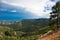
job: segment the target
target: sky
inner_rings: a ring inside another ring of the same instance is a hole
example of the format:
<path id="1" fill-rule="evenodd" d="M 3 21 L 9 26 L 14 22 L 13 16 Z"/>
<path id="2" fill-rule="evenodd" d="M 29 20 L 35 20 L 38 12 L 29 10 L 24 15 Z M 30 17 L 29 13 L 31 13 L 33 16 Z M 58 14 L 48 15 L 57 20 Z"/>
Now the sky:
<path id="1" fill-rule="evenodd" d="M 53 11 L 51 10 L 54 5 L 55 5 L 57 1 L 60 1 L 58 0 L 0 0 L 0 20 L 16 20 L 25 19 L 29 19 L 42 18 L 49 18 L 50 14 L 49 13 Z"/>

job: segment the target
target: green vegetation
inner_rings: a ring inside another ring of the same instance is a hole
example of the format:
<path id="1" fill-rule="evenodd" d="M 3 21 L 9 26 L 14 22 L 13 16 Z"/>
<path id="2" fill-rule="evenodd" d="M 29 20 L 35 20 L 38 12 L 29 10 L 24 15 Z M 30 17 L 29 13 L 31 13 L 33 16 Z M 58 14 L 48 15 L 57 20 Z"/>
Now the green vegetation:
<path id="1" fill-rule="evenodd" d="M 46 33 L 48 31 L 52 29 L 49 27 L 44 27 L 40 29 L 34 31 L 28 32 L 23 31 L 25 32 L 21 31 L 14 30 L 13 28 L 11 28 L 4 26 L 0 26 L 0 40 L 36 40 L 38 37 L 39 36 L 42 34 Z"/>
<path id="2" fill-rule="evenodd" d="M 59 28 L 60 24 L 60 1 L 59 1 L 56 3 L 57 4 L 52 7 L 52 12 L 49 14 L 51 14 L 50 17 L 50 26 L 52 26 L 56 28 L 54 30 L 58 28 Z"/>
<path id="3" fill-rule="evenodd" d="M 13 25 L 2 25 L 0 26 L 0 40 L 36 40 L 38 38 L 38 36 L 40 36 L 40 34 L 46 33 L 45 32 L 47 32 L 47 30 L 49 30 L 49 29 L 47 29 L 47 27 L 45 27 L 45 26 L 48 26 L 48 19 L 34 19 L 34 20 L 22 20 L 22 21 L 15 22 Z M 42 24 L 44 24 L 43 27 Z M 46 25 L 44 26 L 44 25 Z M 40 24 L 40 25 L 39 24 Z M 45 30 L 46 29 L 46 30 Z M 44 31 L 44 32 L 43 31 Z"/>
<path id="4" fill-rule="evenodd" d="M 29 31 L 17 30 L 16 29 L 6 26 L 0 26 L 0 40 L 35 40 L 41 35 L 42 35 L 50 30 L 54 29 L 56 27 L 51 26 L 53 27 L 45 26 L 47 27 L 37 28 L 33 27 L 34 28 L 36 29 L 32 31 L 28 30 Z M 24 28 L 24 30 L 25 30 L 25 29 Z M 32 28 L 32 27 L 31 27 L 31 28 Z"/>
<path id="5" fill-rule="evenodd" d="M 40 20 L 39 21 L 37 19 L 33 21 L 28 20 L 28 22 L 27 21 L 25 22 L 24 20 L 23 23 L 21 24 L 21 22 L 18 22 L 12 25 L 9 25 L 7 26 L 7 25 L 2 25 L 2 26 L 0 26 L 0 40 L 36 40 L 39 36 L 44 34 L 50 30 L 55 29 L 55 27 L 52 26 L 50 27 L 50 26 L 48 26 L 48 18 L 47 21 L 43 20 L 40 21 Z M 41 25 L 39 25 L 40 23 Z M 42 26 L 42 25 L 44 25 Z M 42 21 L 42 22 L 41 22 Z M 44 24 L 43 23 L 44 23 Z M 44 26 L 45 25 L 45 26 Z"/>

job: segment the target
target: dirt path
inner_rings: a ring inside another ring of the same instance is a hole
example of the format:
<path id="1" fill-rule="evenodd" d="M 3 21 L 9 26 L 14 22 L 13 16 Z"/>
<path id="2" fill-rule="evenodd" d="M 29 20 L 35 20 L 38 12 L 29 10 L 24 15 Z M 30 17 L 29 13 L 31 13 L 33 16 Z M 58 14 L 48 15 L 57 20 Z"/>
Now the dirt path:
<path id="1" fill-rule="evenodd" d="M 51 34 L 41 37 L 40 37 L 36 40 L 60 40 L 60 30 L 58 30 L 56 31 Z"/>

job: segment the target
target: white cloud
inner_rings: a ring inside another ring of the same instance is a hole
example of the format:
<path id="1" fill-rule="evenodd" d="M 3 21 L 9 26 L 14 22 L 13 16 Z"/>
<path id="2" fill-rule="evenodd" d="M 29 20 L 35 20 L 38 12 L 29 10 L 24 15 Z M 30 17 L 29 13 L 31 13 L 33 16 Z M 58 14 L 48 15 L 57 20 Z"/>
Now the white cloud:
<path id="1" fill-rule="evenodd" d="M 16 12 L 16 10 L 11 10 L 11 12 Z"/>
<path id="2" fill-rule="evenodd" d="M 2 2 L 10 5 L 21 7 L 26 8 L 25 10 L 28 11 L 32 12 L 33 14 L 39 17 L 42 17 L 40 16 L 44 17 L 49 17 L 49 11 L 50 13 L 51 11 L 52 10 L 48 10 L 45 12 L 43 11 L 47 9 L 43 8 L 46 7 L 48 4 L 48 7 L 53 7 L 51 6 L 55 5 L 55 3 L 50 1 L 51 0 L 2 0 Z M 14 9 L 12 12 L 16 12 Z M 47 14 L 48 14 L 48 15 L 47 15 Z M 46 16 L 45 16 L 45 15 L 46 15 Z"/>

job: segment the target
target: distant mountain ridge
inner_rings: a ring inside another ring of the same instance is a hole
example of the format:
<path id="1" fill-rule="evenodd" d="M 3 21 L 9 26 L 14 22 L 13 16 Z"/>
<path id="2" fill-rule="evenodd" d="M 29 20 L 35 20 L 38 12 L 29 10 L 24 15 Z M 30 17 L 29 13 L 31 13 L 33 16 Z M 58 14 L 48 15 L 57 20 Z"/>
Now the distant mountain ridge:
<path id="1" fill-rule="evenodd" d="M 39 19 L 26 19 L 14 21 L 10 20 L 0 20 L 0 24 L 7 24 L 5 23 L 10 24 L 8 23 L 13 24 L 21 21 L 22 22 L 26 22 L 24 21 L 29 22 L 27 21 L 34 22 L 42 21 L 46 20 L 44 21 L 49 21 L 49 19 L 47 18 L 41 18 Z"/>

